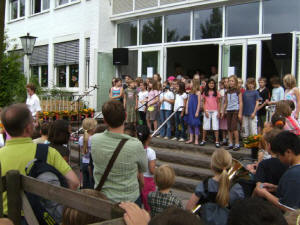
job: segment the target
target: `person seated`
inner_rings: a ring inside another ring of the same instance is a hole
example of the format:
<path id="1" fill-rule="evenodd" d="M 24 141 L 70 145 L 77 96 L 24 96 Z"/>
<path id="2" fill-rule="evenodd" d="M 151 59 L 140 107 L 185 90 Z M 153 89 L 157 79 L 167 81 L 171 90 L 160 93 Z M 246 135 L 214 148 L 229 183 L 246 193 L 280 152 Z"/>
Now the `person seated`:
<path id="1" fill-rule="evenodd" d="M 294 104 L 292 101 L 286 100 L 281 100 L 283 101 L 279 101 L 276 105 L 276 109 L 275 114 L 279 115 L 285 118 L 285 124 L 283 128 L 285 130 L 287 130 L 294 133 L 299 136 L 300 134 L 300 126 L 298 122 L 292 115 Z"/>
<path id="2" fill-rule="evenodd" d="M 168 224 L 177 225 L 201 225 L 203 224 L 201 220 L 195 215 L 188 211 L 180 208 L 174 207 L 172 207 L 168 208 L 161 213 L 150 220 L 150 216 L 147 211 L 138 207 L 135 203 L 127 202 L 123 202 L 119 205 L 122 209 L 126 210 L 123 217 L 126 224 L 127 225 L 170 225 Z"/>
<path id="3" fill-rule="evenodd" d="M 233 185 L 230 189 L 230 183 L 229 176 L 227 171 L 231 168 L 232 164 L 232 158 L 231 154 L 227 151 L 223 149 L 219 149 L 214 152 L 211 159 L 211 168 L 215 176 L 204 181 L 199 183 L 196 188 L 194 193 L 189 200 L 186 206 L 186 209 L 192 211 L 199 204 L 203 204 L 208 202 L 213 201 L 222 207 L 226 207 L 230 206 L 238 199 L 244 198 L 245 194 L 244 194 L 242 186 L 238 184 Z M 213 193 L 215 195 L 215 199 L 211 200 L 210 197 Z M 205 186 L 207 186 L 207 191 L 205 190 Z"/>
<path id="4" fill-rule="evenodd" d="M 167 165 L 162 165 L 155 170 L 154 179 L 158 189 L 157 191 L 149 193 L 148 196 L 148 205 L 150 206 L 151 212 L 151 217 L 153 217 L 164 211 L 167 208 L 171 206 L 175 206 L 180 208 L 184 208 L 183 207 L 182 203 L 174 193 L 170 190 L 173 185 L 175 182 L 175 173 L 173 169 L 169 166 Z"/>
<path id="5" fill-rule="evenodd" d="M 34 143 L 39 144 L 49 144 L 48 138 L 49 124 L 50 123 L 46 122 L 42 124 L 40 130 L 40 135 L 41 135 L 40 137 L 33 140 Z"/>
<path id="6" fill-rule="evenodd" d="M 281 211 L 268 202 L 263 200 L 259 198 L 249 198 L 237 201 L 232 207 L 229 213 L 227 225 L 287 225 L 287 223 L 282 215 Z"/>
<path id="7" fill-rule="evenodd" d="M 271 155 L 271 158 L 261 161 L 258 165 L 258 167 L 256 171 L 255 178 L 257 188 L 260 188 L 261 184 L 264 183 L 270 183 L 276 185 L 278 185 L 280 179 L 285 172 L 288 168 L 286 165 L 282 164 L 275 154 L 272 151 L 270 144 L 273 139 L 282 131 L 278 129 L 275 128 L 271 129 L 264 129 L 263 138 L 264 139 L 267 152 Z"/>
<path id="8" fill-rule="evenodd" d="M 70 135 L 70 131 L 71 129 L 68 121 L 64 120 L 55 120 L 51 125 L 49 129 L 49 134 L 48 139 L 50 143 L 50 146 L 56 149 L 68 163 L 69 159 L 70 152 L 67 146 L 69 141 Z"/>
<path id="9" fill-rule="evenodd" d="M 276 154 L 281 162 L 289 167 L 280 179 L 278 186 L 273 184 L 268 183 L 264 183 L 258 188 L 256 188 L 255 192 L 257 195 L 266 199 L 276 206 L 284 211 L 288 211 L 291 208 L 296 209 L 300 208 L 300 140 L 298 136 L 288 131 L 283 131 L 276 136 L 271 142 L 271 148 L 273 153 Z M 276 196 L 271 193 L 276 192 Z"/>

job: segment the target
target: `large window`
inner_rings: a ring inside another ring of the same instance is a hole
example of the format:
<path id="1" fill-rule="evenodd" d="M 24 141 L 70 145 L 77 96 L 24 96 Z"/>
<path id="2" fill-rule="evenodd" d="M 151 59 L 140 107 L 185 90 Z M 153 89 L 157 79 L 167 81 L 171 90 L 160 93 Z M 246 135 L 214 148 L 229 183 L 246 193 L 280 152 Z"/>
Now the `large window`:
<path id="1" fill-rule="evenodd" d="M 214 38 L 218 38 L 222 37 L 222 17 L 223 13 L 221 8 L 215 8 L 213 9 L 202 10 L 196 11 L 194 13 L 194 39 L 198 40 L 199 39 Z"/>
<path id="2" fill-rule="evenodd" d="M 32 8 L 31 10 L 32 14 L 40 13 L 41 12 L 50 8 L 50 0 L 32 0 L 31 3 Z"/>
<path id="3" fill-rule="evenodd" d="M 226 36 L 231 36 L 254 35 L 259 33 L 259 2 L 254 2 L 252 3 L 229 6 L 226 9 Z"/>
<path id="4" fill-rule="evenodd" d="M 140 44 L 144 45 L 147 44 L 161 43 L 162 41 L 162 17 L 157 17 L 153 18 L 140 20 Z"/>
<path id="5" fill-rule="evenodd" d="M 185 41 L 190 40 L 190 13 L 180 13 L 182 14 L 177 14 L 169 15 L 165 16 L 165 41 L 168 42 Z"/>
<path id="6" fill-rule="evenodd" d="M 79 69 L 78 64 L 73 64 L 75 65 L 66 65 L 58 66 L 57 69 L 56 73 L 57 73 L 56 83 L 58 87 L 69 88 L 71 88 L 78 87 L 79 83 Z"/>
<path id="7" fill-rule="evenodd" d="M 132 21 L 130 22 L 129 22 L 118 24 L 118 47 L 133 46 L 137 45 L 137 21 Z"/>
<path id="8" fill-rule="evenodd" d="M 10 20 L 12 20 L 26 16 L 25 15 L 25 0 L 10 0 L 9 3 L 10 16 Z"/>
<path id="9" fill-rule="evenodd" d="M 278 0 L 269 0 L 267 1 L 263 1 L 263 33 L 282 33 L 296 31 L 300 30 L 300 22 L 299 24 L 300 18 L 300 0 L 290 0 L 286 1 Z"/>

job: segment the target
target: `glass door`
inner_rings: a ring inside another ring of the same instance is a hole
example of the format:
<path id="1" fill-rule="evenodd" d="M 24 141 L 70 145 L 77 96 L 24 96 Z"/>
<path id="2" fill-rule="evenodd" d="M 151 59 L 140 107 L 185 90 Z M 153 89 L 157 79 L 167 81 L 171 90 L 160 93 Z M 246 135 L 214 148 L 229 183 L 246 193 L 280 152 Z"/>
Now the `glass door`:
<path id="1" fill-rule="evenodd" d="M 222 77 L 228 77 L 232 75 L 238 75 L 236 76 L 242 78 L 243 70 L 243 44 L 224 44 L 222 48 Z"/>
<path id="2" fill-rule="evenodd" d="M 222 47 L 222 77 L 227 77 L 233 74 L 240 78 L 245 82 L 247 78 L 252 77 L 257 79 L 260 77 L 260 73 L 261 63 L 260 64 L 261 56 L 261 41 L 250 41 L 244 40 L 246 41 L 239 42 L 225 43 Z"/>
<path id="3" fill-rule="evenodd" d="M 152 78 L 155 73 L 157 73 L 161 74 L 162 77 L 163 73 L 163 64 L 162 49 L 160 48 L 147 48 L 149 49 L 145 49 L 139 50 L 139 76 L 143 78 L 144 79 L 148 78 Z"/>

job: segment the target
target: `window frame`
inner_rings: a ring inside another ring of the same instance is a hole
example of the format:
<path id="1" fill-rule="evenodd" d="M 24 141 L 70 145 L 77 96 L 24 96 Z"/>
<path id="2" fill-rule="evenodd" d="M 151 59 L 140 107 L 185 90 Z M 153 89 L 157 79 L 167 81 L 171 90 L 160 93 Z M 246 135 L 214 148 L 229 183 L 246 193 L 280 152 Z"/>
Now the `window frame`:
<path id="1" fill-rule="evenodd" d="M 49 70 L 49 66 L 47 65 L 31 65 L 30 68 L 30 77 L 32 77 L 33 76 L 32 71 L 33 73 L 33 68 L 36 67 L 38 68 L 38 79 L 39 85 L 43 88 L 48 88 L 49 86 L 49 73 L 46 75 L 48 75 L 47 82 L 47 86 L 42 86 L 42 67 L 47 66 L 47 70 Z"/>
<path id="2" fill-rule="evenodd" d="M 65 3 L 60 4 L 59 1 L 61 0 L 56 0 L 55 4 L 56 6 L 56 8 L 58 8 L 74 4 L 79 2 L 82 0 L 67 0 L 67 2 Z"/>
<path id="3" fill-rule="evenodd" d="M 26 0 L 24 2 L 24 14 L 23 16 L 19 15 L 21 14 L 21 0 L 9 0 L 9 20 L 12 21 L 17 20 L 23 18 L 25 18 L 26 12 L 25 7 L 26 9 Z M 15 1 L 17 2 L 17 16 L 16 18 L 12 18 L 12 2 Z"/>
<path id="4" fill-rule="evenodd" d="M 32 0 L 30 1 L 31 7 L 31 15 L 34 15 L 45 12 L 50 10 L 50 0 L 48 0 L 49 2 L 49 8 L 45 9 L 44 8 L 44 1 L 42 0 L 37 0 L 41 2 L 40 5 L 41 3 L 41 7 L 40 12 L 35 12 L 35 4 L 36 0 Z"/>
<path id="5" fill-rule="evenodd" d="M 55 68 L 55 85 L 57 88 L 64 89 L 68 89 L 75 90 L 79 89 L 80 81 L 79 71 L 80 67 L 79 69 L 79 64 L 73 63 L 75 64 L 61 65 L 56 65 Z M 78 87 L 70 87 L 70 66 L 74 66 L 72 65 L 77 65 L 78 67 Z M 62 67 L 63 65 L 66 69 L 66 86 L 60 87 L 58 82 L 58 67 Z"/>

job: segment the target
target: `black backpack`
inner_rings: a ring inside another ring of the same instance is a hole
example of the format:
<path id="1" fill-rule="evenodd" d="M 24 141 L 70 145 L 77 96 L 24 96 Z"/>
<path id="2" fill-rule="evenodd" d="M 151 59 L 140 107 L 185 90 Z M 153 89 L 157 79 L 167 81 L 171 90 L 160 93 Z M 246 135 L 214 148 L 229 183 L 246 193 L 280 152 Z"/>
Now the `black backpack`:
<path id="1" fill-rule="evenodd" d="M 64 187 L 68 188 L 67 182 L 64 176 L 55 168 L 47 163 L 48 149 L 48 144 L 38 144 L 36 150 L 35 159 L 28 164 L 25 169 L 27 176 L 29 176 L 45 182 Z M 59 204 L 49 200 L 44 199 L 38 196 L 31 193 L 26 192 L 26 195 L 30 203 L 36 217 L 40 225 L 59 225 L 61 221 L 63 209 L 63 206 Z M 32 163 L 33 162 L 32 168 L 29 168 Z"/>
<path id="2" fill-rule="evenodd" d="M 217 192 L 209 192 L 208 187 L 208 178 L 203 181 L 203 183 L 205 196 L 202 196 L 198 202 L 198 204 L 201 204 L 201 209 L 197 212 L 203 221 L 205 225 L 227 225 L 227 222 L 229 213 L 229 209 L 225 207 L 222 207 L 216 203 L 216 200 Z"/>

